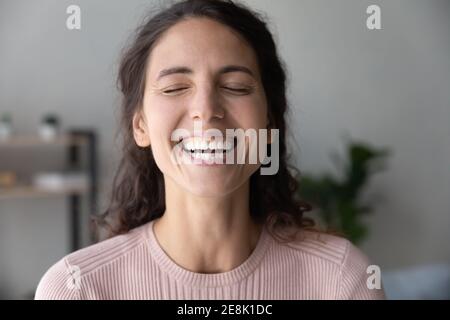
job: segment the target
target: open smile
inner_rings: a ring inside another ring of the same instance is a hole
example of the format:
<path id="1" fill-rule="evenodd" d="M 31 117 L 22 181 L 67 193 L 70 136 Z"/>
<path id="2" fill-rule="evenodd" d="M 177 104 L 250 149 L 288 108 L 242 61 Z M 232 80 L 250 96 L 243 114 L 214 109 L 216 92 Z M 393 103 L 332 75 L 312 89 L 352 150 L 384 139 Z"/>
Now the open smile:
<path id="1" fill-rule="evenodd" d="M 181 150 L 185 156 L 188 156 L 189 162 L 198 165 L 221 165 L 225 164 L 225 160 L 227 155 L 236 148 L 237 142 L 237 138 L 228 139 L 224 141 L 218 140 L 219 141 L 212 140 L 208 141 L 200 137 L 191 137 L 189 138 L 185 138 L 180 142 L 181 146 Z"/>

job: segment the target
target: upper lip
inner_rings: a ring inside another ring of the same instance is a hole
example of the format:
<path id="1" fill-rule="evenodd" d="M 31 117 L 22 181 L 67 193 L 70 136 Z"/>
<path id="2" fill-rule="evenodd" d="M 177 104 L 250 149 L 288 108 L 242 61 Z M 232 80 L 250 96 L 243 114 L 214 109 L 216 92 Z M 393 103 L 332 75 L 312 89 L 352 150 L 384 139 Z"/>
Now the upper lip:
<path id="1" fill-rule="evenodd" d="M 182 140 L 194 138 L 200 138 L 209 142 L 210 141 L 215 138 L 215 135 L 207 131 L 205 132 L 202 133 L 204 134 L 191 134 L 180 137 L 179 142 L 183 141 Z M 225 137 L 226 137 L 226 133 L 225 133 L 221 131 L 220 130 L 222 138 Z"/>

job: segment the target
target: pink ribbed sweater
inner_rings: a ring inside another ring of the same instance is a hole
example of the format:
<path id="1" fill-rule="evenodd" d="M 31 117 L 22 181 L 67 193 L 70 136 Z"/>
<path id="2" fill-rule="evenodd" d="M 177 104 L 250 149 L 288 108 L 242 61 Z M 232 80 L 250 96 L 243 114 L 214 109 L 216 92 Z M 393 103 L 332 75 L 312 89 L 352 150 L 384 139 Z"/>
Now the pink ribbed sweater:
<path id="1" fill-rule="evenodd" d="M 182 268 L 169 257 L 160 246 L 154 234 L 152 221 L 129 232 L 80 250 L 68 255 L 52 266 L 42 278 L 36 290 L 35 299 L 250 299 L 384 299 L 383 289 L 368 289 L 366 283 L 368 275 L 366 271 L 368 264 L 367 257 L 347 240 L 326 234 L 302 231 L 303 237 L 287 244 L 281 244 L 272 237 L 264 227 L 256 247 L 248 258 L 239 266 L 228 272 L 213 274 L 196 273 Z"/>

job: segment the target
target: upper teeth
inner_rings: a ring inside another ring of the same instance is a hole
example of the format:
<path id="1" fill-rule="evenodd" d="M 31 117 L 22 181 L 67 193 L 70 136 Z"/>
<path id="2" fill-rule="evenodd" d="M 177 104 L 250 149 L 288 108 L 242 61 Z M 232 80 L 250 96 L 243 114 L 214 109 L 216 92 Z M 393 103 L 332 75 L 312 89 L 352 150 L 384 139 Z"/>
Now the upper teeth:
<path id="1" fill-rule="evenodd" d="M 206 150 L 223 151 L 230 151 L 233 147 L 233 142 L 228 140 L 223 142 L 221 140 L 215 141 L 216 140 L 208 141 L 200 137 L 193 137 L 191 138 L 183 139 L 182 144 L 184 149 L 190 151 L 202 151 Z"/>

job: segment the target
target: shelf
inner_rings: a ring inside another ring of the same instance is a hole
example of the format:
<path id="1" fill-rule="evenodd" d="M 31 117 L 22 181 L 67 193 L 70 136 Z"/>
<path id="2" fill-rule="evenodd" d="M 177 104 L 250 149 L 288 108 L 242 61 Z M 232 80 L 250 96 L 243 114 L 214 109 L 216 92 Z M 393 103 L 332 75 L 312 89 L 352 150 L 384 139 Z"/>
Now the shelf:
<path id="1" fill-rule="evenodd" d="M 47 181 L 54 181 L 47 185 L 53 188 L 48 188 L 46 183 L 30 180 L 23 180 L 15 181 L 14 185 L 0 187 L 0 200 L 14 199 L 18 200 L 39 197 L 64 196 L 67 200 L 69 215 L 70 235 L 70 246 L 69 253 L 81 248 L 81 227 L 84 223 L 81 215 L 83 210 L 82 205 L 82 196 L 87 198 L 89 205 L 89 213 L 97 213 L 97 171 L 98 167 L 97 148 L 97 135 L 94 129 L 82 128 L 69 128 L 65 131 L 61 131 L 54 139 L 44 139 L 38 133 L 25 134 L 27 133 L 14 134 L 7 138 L 0 139 L 0 148 L 62 146 L 66 153 L 65 162 L 70 174 L 71 171 L 78 171 L 82 165 L 86 162 L 86 169 L 87 181 L 72 180 L 73 177 L 66 177 L 70 179 L 65 183 L 59 183 L 55 176 Z M 90 234 L 91 238 L 91 243 L 95 239 L 94 234 Z M 86 157 L 82 158 L 82 151 L 86 153 Z"/>
<path id="2" fill-rule="evenodd" d="M 56 189 L 51 189 L 38 187 L 31 185 L 21 185 L 19 186 L 11 187 L 5 188 L 7 187 L 0 188 L 0 200 L 19 198 L 30 197 L 42 197 L 62 195 L 79 194 L 84 194 L 88 193 L 89 189 L 88 185 L 81 187 L 76 187 Z"/>
<path id="3" fill-rule="evenodd" d="M 22 147 L 50 145 L 66 145 L 64 146 L 73 145 L 83 145 L 88 143 L 88 138 L 84 136 L 72 136 L 68 134 L 62 134 L 52 139 L 44 139 L 38 136 L 30 135 L 22 135 L 12 136 L 6 139 L 0 139 L 0 147 Z"/>

